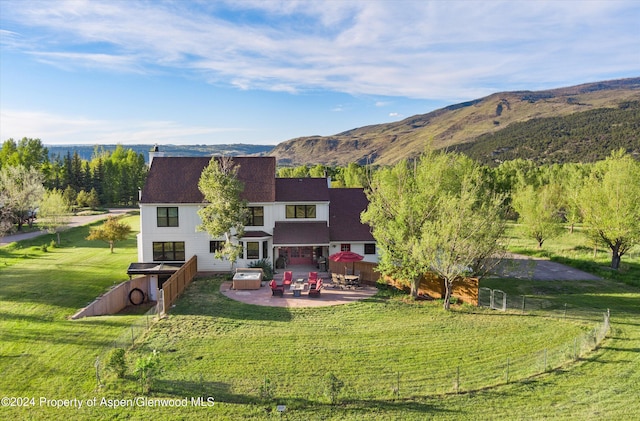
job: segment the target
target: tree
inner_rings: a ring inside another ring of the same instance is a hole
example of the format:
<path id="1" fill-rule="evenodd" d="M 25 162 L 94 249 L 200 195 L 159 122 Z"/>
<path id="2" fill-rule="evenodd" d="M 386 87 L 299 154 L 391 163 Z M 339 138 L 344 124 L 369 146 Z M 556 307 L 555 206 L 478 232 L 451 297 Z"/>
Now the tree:
<path id="1" fill-rule="evenodd" d="M 125 240 L 131 232 L 131 228 L 128 224 L 119 222 L 115 217 L 109 216 L 106 221 L 102 226 L 96 228 L 92 228 L 87 240 L 99 240 L 107 242 L 110 247 L 110 252 L 113 253 L 115 242 Z"/>
<path id="2" fill-rule="evenodd" d="M 412 296 L 416 296 L 422 276 L 431 270 L 444 278 L 445 294 L 444 308 L 448 310 L 453 284 L 461 277 L 485 267 L 488 260 L 499 248 L 498 240 L 505 228 L 501 218 L 503 201 L 486 188 L 482 181 L 481 169 L 469 159 L 457 154 L 438 154 L 431 152 L 422 156 L 414 163 L 404 161 L 391 168 L 385 168 L 376 172 L 366 192 L 370 203 L 361 220 L 369 225 L 380 249 L 380 261 L 377 268 L 381 273 L 409 282 Z"/>
<path id="3" fill-rule="evenodd" d="M 615 269 L 619 268 L 621 257 L 635 244 L 640 243 L 640 164 L 622 150 L 611 154 L 605 161 L 598 162 L 594 167 L 590 176 L 581 191 L 580 198 L 580 206 L 582 211 L 585 226 L 593 237 L 598 237 L 612 250 L 611 267 Z"/>
<path id="4" fill-rule="evenodd" d="M 44 187 L 41 173 L 35 168 L 28 169 L 21 165 L 3 167 L 0 171 L 0 185 L 2 200 L 0 204 L 4 210 L 3 215 L 12 219 L 11 223 L 17 223 L 19 231 L 25 222 L 31 223 L 35 217 L 36 210 L 44 194 Z"/>
<path id="5" fill-rule="evenodd" d="M 562 232 L 562 219 L 560 215 L 560 193 L 559 186 L 551 185 L 547 184 L 537 188 L 533 186 L 522 186 L 513 196 L 512 205 L 519 215 L 519 221 L 523 224 L 526 234 L 536 240 L 540 250 L 545 240 L 552 238 L 558 235 Z"/>
<path id="6" fill-rule="evenodd" d="M 244 234 L 244 226 L 248 218 L 248 214 L 245 201 L 241 199 L 241 194 L 244 189 L 243 185 L 237 177 L 238 166 L 234 164 L 231 158 L 227 157 L 218 158 L 214 157 L 203 171 L 199 181 L 198 186 L 208 204 L 197 211 L 203 223 L 198 226 L 198 230 L 206 232 L 214 238 L 224 237 L 225 243 L 221 250 L 217 251 L 214 255 L 217 259 L 227 258 L 233 265 L 242 254 L 243 248 L 241 243 L 233 238 L 240 239 Z"/>
<path id="7" fill-rule="evenodd" d="M 70 206 L 63 196 L 63 193 L 59 190 L 56 189 L 46 192 L 40 205 L 38 215 L 42 225 L 48 232 L 57 234 L 57 244 L 60 245 L 60 229 L 69 222 L 71 214 Z"/>

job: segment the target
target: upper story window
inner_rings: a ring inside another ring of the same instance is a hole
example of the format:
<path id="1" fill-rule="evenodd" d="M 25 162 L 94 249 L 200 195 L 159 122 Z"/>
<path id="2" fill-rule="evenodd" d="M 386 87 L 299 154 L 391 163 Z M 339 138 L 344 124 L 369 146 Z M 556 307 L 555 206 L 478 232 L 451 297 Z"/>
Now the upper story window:
<path id="1" fill-rule="evenodd" d="M 286 219 L 295 218 L 316 218 L 316 205 L 286 205 Z"/>
<path id="2" fill-rule="evenodd" d="M 247 226 L 264 226 L 264 207 L 260 206 L 256 207 L 248 207 L 248 217 Z"/>
<path id="3" fill-rule="evenodd" d="M 350 244 L 348 244 L 344 243 L 340 245 L 341 251 L 351 251 L 351 249 Z"/>
<path id="4" fill-rule="evenodd" d="M 178 207 L 157 207 L 157 227 L 178 227 Z"/>

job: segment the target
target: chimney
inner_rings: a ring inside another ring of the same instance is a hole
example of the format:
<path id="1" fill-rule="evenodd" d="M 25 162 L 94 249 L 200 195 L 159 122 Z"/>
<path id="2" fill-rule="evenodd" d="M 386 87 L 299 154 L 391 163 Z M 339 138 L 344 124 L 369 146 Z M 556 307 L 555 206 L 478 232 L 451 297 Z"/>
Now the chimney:
<path id="1" fill-rule="evenodd" d="M 165 155 L 164 154 L 162 151 L 161 153 L 157 144 L 155 144 L 149 152 L 149 167 L 151 167 L 152 162 L 155 157 L 162 157 Z"/>

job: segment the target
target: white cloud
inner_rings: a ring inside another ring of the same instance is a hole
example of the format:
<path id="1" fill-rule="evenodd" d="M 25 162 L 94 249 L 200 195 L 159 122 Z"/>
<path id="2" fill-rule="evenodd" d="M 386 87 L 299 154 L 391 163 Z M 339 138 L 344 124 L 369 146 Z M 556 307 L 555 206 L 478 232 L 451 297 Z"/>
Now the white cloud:
<path id="1" fill-rule="evenodd" d="M 485 2 L 445 1 L 344 1 L 322 2 L 290 1 L 249 1 L 221 3 L 72 1 L 10 3 L 3 19 L 13 23 L 9 44 L 65 69 L 79 66 L 137 73 L 175 69 L 192 71 L 211 82 L 231 85 L 243 89 L 260 89 L 295 93 L 307 89 L 326 89 L 349 93 L 453 100 L 473 98 L 494 92 L 496 84 L 516 89 L 562 86 L 568 83 L 598 80 L 611 74 L 631 74 L 640 72 L 640 62 L 634 52 L 640 42 L 637 24 L 640 13 L 640 4 L 634 1 L 491 1 Z M 221 13 L 222 9 L 236 11 L 240 14 Z"/>
<path id="2" fill-rule="evenodd" d="M 0 113 L 0 139 L 6 139 L 11 138 L 18 139 L 23 137 L 40 138 L 44 144 L 80 144 L 84 143 L 99 144 L 113 144 L 120 143 L 124 144 L 171 143 L 175 144 L 186 143 L 194 143 L 196 138 L 210 138 L 217 134 L 223 134 L 247 132 L 249 129 L 222 127 L 186 126 L 176 121 L 120 121 L 91 119 L 78 116 L 68 116 L 58 115 L 41 112 L 29 112 L 3 109 Z"/>
<path id="3" fill-rule="evenodd" d="M 389 116 L 392 117 L 399 117 L 400 115 L 400 114 L 396 112 L 393 112 L 389 113 Z"/>

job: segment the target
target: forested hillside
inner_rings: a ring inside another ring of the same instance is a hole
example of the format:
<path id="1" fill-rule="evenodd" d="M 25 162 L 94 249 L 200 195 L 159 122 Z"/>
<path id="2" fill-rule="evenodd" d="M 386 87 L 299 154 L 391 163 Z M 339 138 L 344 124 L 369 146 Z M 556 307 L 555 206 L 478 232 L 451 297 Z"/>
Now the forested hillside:
<path id="1" fill-rule="evenodd" d="M 533 158 L 535 153 L 542 153 L 541 160 L 568 160 L 572 162 L 591 161 L 608 155 L 611 151 L 620 147 L 633 149 L 637 138 L 637 124 L 634 137 L 625 137 L 621 130 L 634 131 L 632 126 L 616 128 L 618 118 L 628 121 L 637 120 L 633 103 L 640 101 L 640 78 L 629 78 L 541 91 L 520 91 L 496 93 L 483 98 L 452 105 L 426 114 L 416 115 L 397 122 L 360 127 L 330 136 L 312 136 L 293 139 L 279 144 L 270 154 L 277 157 L 280 165 L 320 164 L 345 166 L 353 162 L 360 164 L 372 163 L 382 165 L 393 164 L 403 159 L 417 157 L 427 148 L 471 151 L 474 143 L 481 140 L 488 143 L 474 150 L 475 156 L 490 155 L 497 149 L 500 154 L 514 149 L 513 140 L 503 146 L 497 137 L 489 141 L 487 136 L 500 133 L 516 124 L 540 119 L 555 118 L 556 130 L 544 129 L 557 135 L 564 132 L 559 143 L 565 143 L 562 148 L 552 147 L 548 150 L 535 144 L 545 142 L 535 133 L 541 126 L 517 126 L 502 136 L 501 140 L 516 134 L 520 137 L 519 149 L 510 156 L 524 156 L 526 150 L 532 149 L 527 156 Z M 587 122 L 591 119 L 603 118 L 612 123 L 608 127 L 606 121 L 599 125 L 589 123 L 588 131 L 562 127 L 562 124 L 579 125 L 575 120 L 562 118 L 570 115 Z M 555 154 L 551 151 L 567 148 L 566 153 Z M 580 113 L 590 113 L 585 117 L 579 117 Z M 606 131 L 602 135 L 597 131 L 602 128 Z M 610 141 L 619 142 L 608 147 Z M 619 111 L 610 114 L 607 109 Z M 535 143 L 531 146 L 527 145 L 528 140 Z M 584 144 L 586 134 L 588 142 Z M 508 159 L 501 156 L 496 159 Z"/>
<path id="2" fill-rule="evenodd" d="M 601 160 L 608 156 L 612 150 L 624 149 L 637 159 L 640 159 L 640 101 L 624 102 L 616 109 L 602 108 L 559 117 L 537 118 L 524 122 L 513 123 L 498 132 L 481 135 L 475 142 L 458 145 L 450 149 L 459 151 L 484 164 L 494 165 L 504 161 L 520 158 L 532 160 L 539 163 L 590 162 Z"/>

